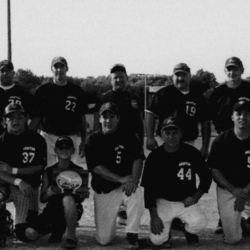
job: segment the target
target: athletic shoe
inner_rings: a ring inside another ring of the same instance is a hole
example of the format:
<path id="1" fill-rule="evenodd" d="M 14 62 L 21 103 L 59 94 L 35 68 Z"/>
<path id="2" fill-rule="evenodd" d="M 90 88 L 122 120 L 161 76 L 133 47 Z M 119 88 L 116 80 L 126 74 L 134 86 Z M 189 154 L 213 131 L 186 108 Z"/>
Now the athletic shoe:
<path id="1" fill-rule="evenodd" d="M 124 226 L 128 225 L 127 224 L 127 215 L 126 211 L 122 211 L 124 210 L 118 212 L 118 216 L 117 217 L 118 221 L 117 221 L 119 225 Z"/>
<path id="2" fill-rule="evenodd" d="M 199 239 L 197 235 L 196 234 L 192 234 L 188 232 L 185 230 L 184 229 L 184 233 L 188 244 L 191 245 L 195 246 L 199 246 Z"/>
<path id="3" fill-rule="evenodd" d="M 62 245 L 63 248 L 68 249 L 73 249 L 77 247 L 77 239 L 76 238 L 74 239 L 68 239 L 70 238 L 66 239 L 65 243 Z"/>
<path id="4" fill-rule="evenodd" d="M 246 219 L 243 217 L 241 219 L 242 235 L 243 237 L 247 237 L 250 236 L 250 218 Z"/>
<path id="5" fill-rule="evenodd" d="M 215 234 L 223 234 L 223 229 L 221 219 L 219 219 L 217 227 L 215 230 Z"/>
<path id="6" fill-rule="evenodd" d="M 167 241 L 160 245 L 157 245 L 153 244 L 149 238 L 138 239 L 138 244 L 140 249 L 168 249 L 172 247 L 172 241 L 170 237 Z"/>
<path id="7" fill-rule="evenodd" d="M 128 246 L 125 248 L 128 250 L 134 250 L 138 249 L 138 234 L 132 233 L 127 233 L 126 238 L 128 242 Z"/>

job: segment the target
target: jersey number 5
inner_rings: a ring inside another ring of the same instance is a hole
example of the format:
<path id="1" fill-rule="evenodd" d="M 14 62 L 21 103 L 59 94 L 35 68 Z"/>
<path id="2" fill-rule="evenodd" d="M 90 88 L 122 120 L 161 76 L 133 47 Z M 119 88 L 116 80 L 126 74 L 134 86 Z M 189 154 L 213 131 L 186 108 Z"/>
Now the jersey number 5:
<path id="1" fill-rule="evenodd" d="M 189 180 L 193 179 L 192 178 L 191 169 L 190 167 L 187 172 L 186 171 L 186 175 L 184 169 L 185 168 L 181 168 L 178 173 L 177 176 L 182 180 L 186 179 L 185 178 Z"/>
<path id="2" fill-rule="evenodd" d="M 23 152 L 23 163 L 27 163 L 27 162 L 31 163 L 35 155 L 35 153 L 31 152 Z"/>

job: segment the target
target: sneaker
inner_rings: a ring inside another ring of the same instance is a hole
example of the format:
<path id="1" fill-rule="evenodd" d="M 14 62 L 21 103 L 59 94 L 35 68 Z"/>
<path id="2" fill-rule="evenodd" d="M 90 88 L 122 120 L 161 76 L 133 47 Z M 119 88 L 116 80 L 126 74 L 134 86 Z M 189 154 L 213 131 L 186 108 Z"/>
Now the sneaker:
<path id="1" fill-rule="evenodd" d="M 167 241 L 160 245 L 157 245 L 153 244 L 149 238 L 145 238 L 141 239 L 138 240 L 138 244 L 140 249 L 168 249 L 172 247 L 172 241 L 171 236 Z"/>
<path id="2" fill-rule="evenodd" d="M 242 235 L 243 237 L 247 237 L 250 236 L 250 218 L 246 219 L 243 217 L 241 219 Z"/>
<path id="3" fill-rule="evenodd" d="M 215 230 L 215 234 L 223 234 L 223 229 L 221 219 L 219 219 L 217 227 Z"/>
<path id="4" fill-rule="evenodd" d="M 188 244 L 191 245 L 195 246 L 199 246 L 199 239 L 197 235 L 196 234 L 192 234 L 188 232 L 185 230 L 184 229 L 184 233 Z"/>
<path id="5" fill-rule="evenodd" d="M 127 233 L 126 238 L 128 242 L 128 246 L 126 248 L 127 250 L 131 250 L 138 249 L 138 234 L 132 233 Z"/>
<path id="6" fill-rule="evenodd" d="M 60 243 L 62 240 L 62 235 L 54 234 L 52 233 L 48 240 L 49 243 Z"/>
<path id="7" fill-rule="evenodd" d="M 68 249 L 73 249 L 77 247 L 77 239 L 76 238 L 74 239 L 68 239 L 70 238 L 66 239 L 65 243 L 62 245 L 63 248 Z"/>

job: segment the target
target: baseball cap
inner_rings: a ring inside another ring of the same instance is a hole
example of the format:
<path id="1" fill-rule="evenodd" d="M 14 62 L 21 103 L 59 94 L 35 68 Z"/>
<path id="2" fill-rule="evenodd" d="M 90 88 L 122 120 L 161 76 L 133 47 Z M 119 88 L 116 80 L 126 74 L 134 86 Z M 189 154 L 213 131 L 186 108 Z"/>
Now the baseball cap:
<path id="1" fill-rule="evenodd" d="M 167 118 L 163 121 L 162 127 L 162 131 L 163 130 L 170 128 L 176 128 L 180 130 L 183 130 L 179 120 L 177 117 L 175 117 L 172 116 Z"/>
<path id="2" fill-rule="evenodd" d="M 104 103 L 101 107 L 99 111 L 99 115 L 102 115 L 103 112 L 108 111 L 109 111 L 117 115 L 119 115 L 118 107 L 113 103 L 111 102 L 106 102 L 108 103 Z"/>
<path id="3" fill-rule="evenodd" d="M 11 103 L 12 104 L 7 105 L 4 111 L 4 117 L 7 117 L 11 114 L 15 112 L 20 112 L 25 114 L 25 111 L 23 107 L 19 104 L 15 104 Z"/>
<path id="4" fill-rule="evenodd" d="M 187 64 L 183 63 L 180 63 L 176 65 L 175 66 L 173 70 L 173 73 L 181 72 L 190 73 L 190 69 Z"/>
<path id="5" fill-rule="evenodd" d="M 63 148 L 61 147 L 66 146 L 68 148 L 74 148 L 74 144 L 73 141 L 70 137 L 66 136 L 62 136 L 58 138 L 55 144 L 55 147 L 58 148 Z"/>
<path id="6" fill-rule="evenodd" d="M 244 69 L 242 61 L 238 58 L 236 57 L 231 57 L 227 59 L 225 63 L 225 68 L 229 67 L 230 66 L 234 66 L 239 67 L 243 69 Z"/>
<path id="7" fill-rule="evenodd" d="M 233 108 L 233 112 L 236 111 L 243 110 L 250 111 L 250 102 L 248 101 L 240 101 L 236 103 Z"/>
<path id="8" fill-rule="evenodd" d="M 10 68 L 8 69 L 14 70 L 14 67 L 11 61 L 7 60 L 3 60 L 1 61 L 0 62 L 0 70 L 4 68 L 5 67 Z"/>
<path id="9" fill-rule="evenodd" d="M 68 66 L 67 62 L 65 58 L 60 56 L 56 56 L 58 57 L 53 58 L 51 65 L 52 66 L 53 66 L 57 63 L 61 63 L 67 67 L 68 67 Z"/>
<path id="10" fill-rule="evenodd" d="M 116 64 L 112 66 L 110 70 L 110 74 L 115 72 L 118 71 L 125 72 L 123 73 L 127 74 L 125 66 L 122 64 Z"/>

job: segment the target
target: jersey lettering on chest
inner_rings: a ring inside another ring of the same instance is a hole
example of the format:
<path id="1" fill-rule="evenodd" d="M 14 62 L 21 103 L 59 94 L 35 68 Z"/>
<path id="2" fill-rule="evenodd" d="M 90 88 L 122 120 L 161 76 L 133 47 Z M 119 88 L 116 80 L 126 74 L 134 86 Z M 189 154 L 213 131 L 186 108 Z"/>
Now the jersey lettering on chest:
<path id="1" fill-rule="evenodd" d="M 120 145 L 115 148 L 116 156 L 116 163 L 119 164 L 121 163 L 122 159 L 122 151 L 124 150 L 124 146 L 122 145 Z"/>
<path id="2" fill-rule="evenodd" d="M 242 101 L 246 101 L 249 102 L 250 100 L 249 98 L 245 97 L 239 97 L 238 100 L 238 102 Z"/>
<path id="3" fill-rule="evenodd" d="M 22 105 L 21 98 L 17 96 L 10 96 L 8 101 L 10 105 L 11 104 L 17 104 Z"/>
<path id="4" fill-rule="evenodd" d="M 196 113 L 196 103 L 191 101 L 187 101 L 186 104 L 186 114 L 189 116 L 194 116 Z"/>
<path id="5" fill-rule="evenodd" d="M 132 107 L 136 109 L 138 109 L 138 102 L 134 99 L 132 99 L 131 102 Z"/>
<path id="6" fill-rule="evenodd" d="M 180 162 L 179 165 L 180 168 L 177 174 L 177 177 L 181 180 L 192 180 L 192 173 L 191 168 L 186 168 L 191 166 L 191 163 L 187 162 Z M 186 166 L 188 167 L 185 167 Z"/>
<path id="7" fill-rule="evenodd" d="M 22 159 L 23 163 L 31 163 L 33 160 L 35 156 L 36 150 L 34 147 L 30 146 L 26 146 L 23 148 L 23 152 L 22 154 L 23 158 Z"/>
<path id="8" fill-rule="evenodd" d="M 68 111 L 74 112 L 76 111 L 77 99 L 75 96 L 67 96 L 66 101 L 65 109 Z"/>

